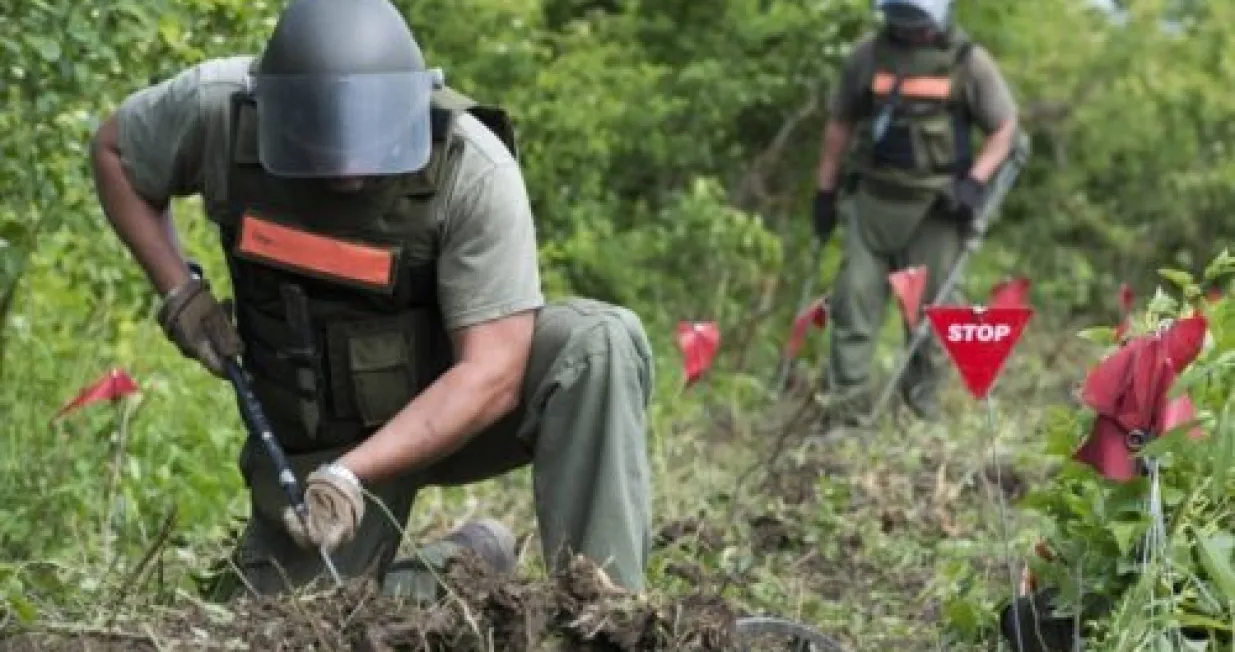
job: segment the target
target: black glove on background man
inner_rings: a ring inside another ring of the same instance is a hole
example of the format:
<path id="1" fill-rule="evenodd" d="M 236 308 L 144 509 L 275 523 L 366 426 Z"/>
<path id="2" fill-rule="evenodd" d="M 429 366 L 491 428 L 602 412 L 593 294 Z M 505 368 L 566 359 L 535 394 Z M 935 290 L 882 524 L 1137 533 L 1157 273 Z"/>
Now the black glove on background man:
<path id="1" fill-rule="evenodd" d="M 985 189 L 984 184 L 967 175 L 953 181 L 952 194 L 956 209 L 957 217 L 963 226 L 971 230 L 980 226 L 975 223 Z"/>
<path id="2" fill-rule="evenodd" d="M 837 225 L 835 191 L 818 190 L 814 202 L 813 220 L 816 235 L 822 245 L 826 245 Z"/>

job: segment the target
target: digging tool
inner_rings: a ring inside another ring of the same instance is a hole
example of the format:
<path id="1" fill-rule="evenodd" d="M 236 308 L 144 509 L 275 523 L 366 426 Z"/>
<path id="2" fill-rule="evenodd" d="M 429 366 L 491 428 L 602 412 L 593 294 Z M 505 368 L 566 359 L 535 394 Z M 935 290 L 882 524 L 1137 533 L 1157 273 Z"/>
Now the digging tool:
<path id="1" fill-rule="evenodd" d="M 808 273 L 804 279 L 797 311 L 794 315 L 799 314 L 808 307 L 815 293 L 818 276 L 818 269 L 822 258 L 823 242 L 818 238 L 814 238 L 812 245 Z M 774 387 L 777 394 L 783 392 L 787 383 L 792 361 L 789 355 L 782 350 L 780 363 Z"/>
<path id="2" fill-rule="evenodd" d="M 798 622 L 772 617 L 746 617 L 737 619 L 736 628 L 744 651 L 751 651 L 751 640 L 764 636 L 772 636 L 788 638 L 788 650 L 795 652 L 844 652 L 843 648 L 836 642 L 816 630 Z"/>
<path id="3" fill-rule="evenodd" d="M 961 278 L 964 267 L 970 257 L 980 248 L 983 236 L 988 228 L 992 217 L 997 211 L 1027 162 L 1031 149 L 1028 136 L 1024 131 L 1020 131 L 1009 155 L 994 176 L 989 191 L 983 201 L 979 213 L 975 218 L 976 227 L 965 242 L 963 248 L 929 306 L 942 302 L 953 290 Z M 916 351 L 930 335 L 931 329 L 929 320 L 921 319 L 914 331 L 912 338 L 901 355 L 895 371 L 876 400 L 867 419 L 872 424 L 877 420 L 890 398 Z"/>
<path id="4" fill-rule="evenodd" d="M 285 454 L 275 438 L 273 431 L 238 359 L 223 359 L 224 371 L 235 390 L 242 417 L 251 436 L 260 440 L 276 469 L 279 483 L 288 497 L 290 503 L 302 526 L 307 530 L 307 508 L 297 481 Z M 338 586 L 342 586 L 342 579 L 325 549 L 319 546 L 319 552 L 325 566 Z M 284 289 L 285 299 L 289 305 L 298 307 L 304 300 L 303 296 Z M 190 260 L 187 265 L 191 275 L 199 279 L 204 278 L 204 270 L 197 262 Z M 308 339 L 307 324 L 299 324 L 305 329 L 300 336 Z M 308 318 L 302 313 L 295 314 L 294 318 Z"/>
<path id="5" fill-rule="evenodd" d="M 251 436 L 257 437 L 262 443 L 277 471 L 279 484 L 286 494 L 293 509 L 303 526 L 307 529 L 307 509 L 296 478 L 282 449 L 275 438 L 271 427 L 257 398 L 251 388 L 246 374 L 237 360 L 227 358 L 224 362 L 225 371 L 238 396 L 241 413 Z M 325 549 L 319 546 L 319 552 L 324 564 L 337 584 L 342 585 L 342 579 Z"/>
<path id="6" fill-rule="evenodd" d="M 276 469 L 278 480 L 302 526 L 307 530 L 307 509 L 298 483 L 284 452 L 275 437 L 273 431 L 241 365 L 239 359 L 223 359 L 224 370 L 236 393 L 241 414 L 250 435 L 260 440 Z M 342 586 L 342 579 L 325 549 L 319 546 L 319 552 L 325 566 L 338 586 Z M 190 260 L 187 265 L 191 275 L 199 279 L 204 278 L 204 269 L 195 261 Z M 298 297 L 288 296 L 285 290 L 285 299 L 292 303 Z"/>

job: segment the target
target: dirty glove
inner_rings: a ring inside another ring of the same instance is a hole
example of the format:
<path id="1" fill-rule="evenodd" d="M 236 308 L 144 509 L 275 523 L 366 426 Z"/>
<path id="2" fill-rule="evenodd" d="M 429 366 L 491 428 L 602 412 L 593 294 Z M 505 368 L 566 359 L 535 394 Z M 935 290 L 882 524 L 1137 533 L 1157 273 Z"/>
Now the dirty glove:
<path id="1" fill-rule="evenodd" d="M 217 376 L 224 378 L 223 359 L 238 357 L 244 348 L 237 332 L 231 322 L 230 311 L 217 301 L 211 292 L 209 284 L 205 279 L 194 277 L 174 289 L 165 297 L 157 315 L 158 322 L 168 337 L 186 357 L 195 359 Z"/>
<path id="2" fill-rule="evenodd" d="M 319 468 L 307 476 L 305 494 L 306 515 L 304 525 L 291 507 L 285 509 L 283 515 L 284 524 L 292 538 L 302 547 L 310 549 L 321 547 L 329 552 L 354 539 L 364 514 L 364 496 L 360 482 L 350 470 L 336 462 Z"/>
<path id="3" fill-rule="evenodd" d="M 813 217 L 815 232 L 821 244 L 826 244 L 830 238 L 836 226 L 836 203 L 834 191 L 818 190 L 815 196 Z"/>

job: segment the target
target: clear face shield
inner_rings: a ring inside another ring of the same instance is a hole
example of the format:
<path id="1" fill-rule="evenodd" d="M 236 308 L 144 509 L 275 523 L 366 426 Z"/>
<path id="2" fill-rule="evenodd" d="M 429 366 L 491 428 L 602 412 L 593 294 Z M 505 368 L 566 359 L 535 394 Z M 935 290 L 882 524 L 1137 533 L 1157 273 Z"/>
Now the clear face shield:
<path id="1" fill-rule="evenodd" d="M 260 75 L 254 77 L 258 127 L 258 146 L 260 162 L 272 175 L 297 178 L 331 178 L 391 175 L 418 171 L 428 163 L 432 142 L 430 99 L 433 91 L 443 85 L 444 77 L 439 68 L 425 71 L 337 75 Z"/>

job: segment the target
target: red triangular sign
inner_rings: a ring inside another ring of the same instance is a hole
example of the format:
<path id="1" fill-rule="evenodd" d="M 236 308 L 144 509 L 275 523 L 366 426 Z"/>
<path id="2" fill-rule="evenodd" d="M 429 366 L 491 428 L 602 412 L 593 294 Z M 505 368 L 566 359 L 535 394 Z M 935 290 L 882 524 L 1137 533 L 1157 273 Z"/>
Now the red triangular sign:
<path id="1" fill-rule="evenodd" d="M 917 266 L 900 270 L 889 274 L 888 280 L 901 308 L 906 323 L 912 328 L 916 328 L 922 299 L 927 283 L 929 272 L 927 266 Z"/>
<path id="2" fill-rule="evenodd" d="M 952 360 L 972 396 L 977 399 L 985 398 L 1022 334 L 1033 312 L 1032 308 L 1022 307 L 983 308 L 978 307 L 932 306 L 925 309 L 936 335 Z"/>

